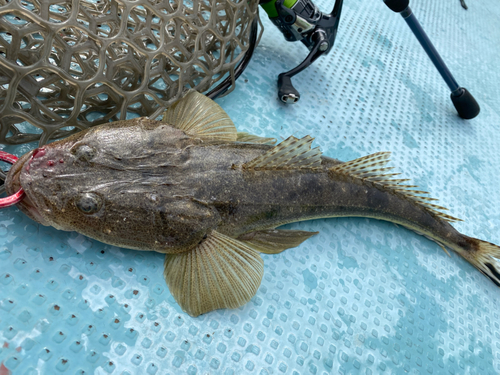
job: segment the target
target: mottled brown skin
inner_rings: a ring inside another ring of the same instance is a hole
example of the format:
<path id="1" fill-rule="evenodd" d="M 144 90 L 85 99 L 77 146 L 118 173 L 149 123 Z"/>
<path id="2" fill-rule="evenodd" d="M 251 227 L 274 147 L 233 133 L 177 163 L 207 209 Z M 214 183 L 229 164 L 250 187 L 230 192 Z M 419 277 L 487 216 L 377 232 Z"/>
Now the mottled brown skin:
<path id="1" fill-rule="evenodd" d="M 235 238 L 253 231 L 274 228 L 287 223 L 316 218 L 348 216 L 370 217 L 394 222 L 426 235 L 448 246 L 470 249 L 474 245 L 445 221 L 435 216 L 402 195 L 395 193 L 361 180 L 332 172 L 328 169 L 341 162 L 323 156 L 321 168 L 314 169 L 248 170 L 243 165 L 268 151 L 273 146 L 203 140 L 189 136 L 181 131 L 163 123 L 146 119 L 137 119 L 96 127 L 46 146 L 31 159 L 31 153 L 21 158 L 12 169 L 6 181 L 8 192 L 12 192 L 22 185 L 28 197 L 20 205 L 21 209 L 43 225 L 51 225 L 61 230 L 75 231 L 112 245 L 141 250 L 150 250 L 166 253 L 177 253 L 190 250 L 214 230 Z M 94 194 L 101 198 L 102 206 L 93 214 L 85 214 L 75 205 L 84 194 Z M 83 146 L 92 151 L 82 154 Z"/>

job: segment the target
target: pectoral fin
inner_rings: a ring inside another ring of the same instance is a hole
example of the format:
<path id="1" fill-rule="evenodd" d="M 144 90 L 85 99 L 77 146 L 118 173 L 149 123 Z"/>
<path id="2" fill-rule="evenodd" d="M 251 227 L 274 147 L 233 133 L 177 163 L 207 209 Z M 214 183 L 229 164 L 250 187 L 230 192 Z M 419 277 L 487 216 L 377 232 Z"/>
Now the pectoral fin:
<path id="1" fill-rule="evenodd" d="M 263 262 L 258 252 L 239 241 L 214 231 L 192 250 L 180 254 L 166 255 L 164 275 L 171 293 L 184 311 L 193 317 L 221 308 L 236 308 L 248 302 L 256 293 L 263 277 Z"/>
<path id="2" fill-rule="evenodd" d="M 276 254 L 290 248 L 296 247 L 312 236 L 317 234 L 320 232 L 313 232 L 294 230 L 275 230 L 267 230 L 251 232 L 238 237 L 239 240 L 256 250 L 262 253 L 271 254 Z"/>
<path id="3" fill-rule="evenodd" d="M 224 110 L 215 102 L 197 91 L 191 90 L 181 99 L 168 108 L 163 117 L 163 121 L 183 131 L 189 135 L 205 139 L 228 141 L 236 141 L 237 137 L 237 131 L 232 121 Z"/>

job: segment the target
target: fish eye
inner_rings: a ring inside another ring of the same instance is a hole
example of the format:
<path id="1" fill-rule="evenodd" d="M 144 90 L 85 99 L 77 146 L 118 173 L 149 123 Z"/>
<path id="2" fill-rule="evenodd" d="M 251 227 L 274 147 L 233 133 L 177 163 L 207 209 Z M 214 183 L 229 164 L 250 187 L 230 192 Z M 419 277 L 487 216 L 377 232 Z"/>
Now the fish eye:
<path id="1" fill-rule="evenodd" d="M 81 195 L 76 203 L 76 207 L 83 213 L 87 215 L 95 213 L 99 211 L 102 206 L 102 201 L 101 197 L 96 194 L 92 193 L 86 193 Z"/>
<path id="2" fill-rule="evenodd" d="M 82 145 L 78 147 L 73 151 L 73 152 L 76 158 L 80 160 L 89 161 L 93 158 L 94 158 L 96 154 L 96 150 L 92 147 L 87 145 Z"/>

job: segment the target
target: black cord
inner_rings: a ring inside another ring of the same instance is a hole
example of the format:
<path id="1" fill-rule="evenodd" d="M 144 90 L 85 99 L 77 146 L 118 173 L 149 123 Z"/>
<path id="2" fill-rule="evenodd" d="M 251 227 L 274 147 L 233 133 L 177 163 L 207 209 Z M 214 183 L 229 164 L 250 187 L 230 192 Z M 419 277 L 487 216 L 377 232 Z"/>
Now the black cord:
<path id="1" fill-rule="evenodd" d="M 5 172 L 0 167 L 0 194 L 4 193 L 5 191 L 5 187 L 4 183 L 6 178 L 6 175 L 8 172 L 9 171 Z"/>
<path id="2" fill-rule="evenodd" d="M 249 39 L 249 47 L 247 51 L 239 64 L 236 68 L 234 74 L 234 80 L 236 81 L 246 68 L 254 52 L 256 45 L 258 30 L 258 21 L 256 17 L 252 24 Z M 231 76 L 229 76 L 215 88 L 205 95 L 211 99 L 214 99 L 225 93 L 231 85 L 232 81 Z"/>

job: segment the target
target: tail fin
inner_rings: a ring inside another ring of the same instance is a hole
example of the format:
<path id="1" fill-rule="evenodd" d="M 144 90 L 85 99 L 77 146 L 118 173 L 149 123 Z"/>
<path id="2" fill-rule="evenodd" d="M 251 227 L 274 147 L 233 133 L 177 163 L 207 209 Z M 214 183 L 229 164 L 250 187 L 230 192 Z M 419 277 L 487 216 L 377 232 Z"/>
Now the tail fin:
<path id="1" fill-rule="evenodd" d="M 467 253 L 464 257 L 480 271 L 499 287 L 500 287 L 500 246 L 482 240 L 470 238 L 471 241 L 474 245 L 475 249 Z M 463 251 L 458 253 L 463 254 Z"/>

